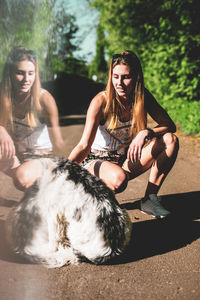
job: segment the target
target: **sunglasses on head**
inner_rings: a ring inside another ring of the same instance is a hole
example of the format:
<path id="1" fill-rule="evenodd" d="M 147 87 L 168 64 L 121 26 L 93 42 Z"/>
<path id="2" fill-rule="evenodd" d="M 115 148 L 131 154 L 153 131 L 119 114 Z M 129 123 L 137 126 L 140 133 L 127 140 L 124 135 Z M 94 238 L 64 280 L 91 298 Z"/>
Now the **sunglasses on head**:
<path id="1" fill-rule="evenodd" d="M 112 57 L 112 64 L 119 59 L 122 59 L 128 62 L 129 62 L 129 61 L 134 59 L 134 55 L 130 53 L 126 53 L 122 54 L 118 53 L 120 54 L 114 54 Z"/>
<path id="2" fill-rule="evenodd" d="M 23 49 L 25 50 L 21 50 L 20 52 L 22 55 L 26 55 L 31 56 L 35 61 L 37 57 L 37 56 L 35 51 L 31 50 L 29 50 Z"/>
<path id="3" fill-rule="evenodd" d="M 36 52 L 32 50 L 28 50 L 27 53 L 27 54 L 32 56 L 33 58 L 37 58 Z"/>
<path id="4" fill-rule="evenodd" d="M 32 50 L 29 50 L 25 48 L 20 48 L 20 47 L 15 49 L 9 54 L 8 59 L 8 63 L 12 63 L 11 64 L 17 61 L 22 60 L 20 59 L 24 57 L 24 55 L 27 56 L 31 57 L 32 59 L 36 61 L 37 57 L 36 52 Z"/>

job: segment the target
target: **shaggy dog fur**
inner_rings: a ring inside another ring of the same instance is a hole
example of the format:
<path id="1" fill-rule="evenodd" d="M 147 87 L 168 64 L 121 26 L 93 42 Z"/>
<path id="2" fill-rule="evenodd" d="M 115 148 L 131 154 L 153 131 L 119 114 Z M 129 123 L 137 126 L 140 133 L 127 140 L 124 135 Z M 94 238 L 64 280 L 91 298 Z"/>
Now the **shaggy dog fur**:
<path id="1" fill-rule="evenodd" d="M 119 207 L 114 195 L 108 187 L 99 179 L 80 166 L 67 160 L 61 159 L 56 160 L 44 159 L 39 159 L 44 167 L 43 175 L 34 185 L 27 190 L 20 203 L 13 209 L 8 217 L 6 227 L 9 242 L 14 252 L 34 263 L 42 263 L 50 267 L 60 267 L 67 264 L 75 264 L 81 261 L 88 261 L 97 264 L 105 263 L 112 258 L 121 254 L 124 250 L 129 241 L 131 232 L 131 222 L 126 212 Z M 51 171 L 48 166 L 50 162 L 54 164 L 54 169 Z"/>

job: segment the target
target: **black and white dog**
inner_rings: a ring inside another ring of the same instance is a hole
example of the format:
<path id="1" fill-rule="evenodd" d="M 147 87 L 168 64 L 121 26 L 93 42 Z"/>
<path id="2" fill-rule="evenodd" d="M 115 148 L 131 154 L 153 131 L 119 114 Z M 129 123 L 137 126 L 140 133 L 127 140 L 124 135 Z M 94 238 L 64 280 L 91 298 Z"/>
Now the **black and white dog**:
<path id="1" fill-rule="evenodd" d="M 27 190 L 20 203 L 13 209 L 8 217 L 6 224 L 6 233 L 13 251 L 25 258 L 34 263 L 43 263 L 49 267 L 60 267 L 67 264 L 75 264 L 81 261 L 88 261 L 97 264 L 104 263 L 122 253 L 129 242 L 131 233 L 132 225 L 126 212 L 119 207 L 112 191 L 99 179 L 77 164 L 63 159 L 52 160 L 45 158 L 40 160 L 44 167 L 43 175 L 34 185 Z M 48 164 L 54 164 L 53 170 L 49 169 Z"/>

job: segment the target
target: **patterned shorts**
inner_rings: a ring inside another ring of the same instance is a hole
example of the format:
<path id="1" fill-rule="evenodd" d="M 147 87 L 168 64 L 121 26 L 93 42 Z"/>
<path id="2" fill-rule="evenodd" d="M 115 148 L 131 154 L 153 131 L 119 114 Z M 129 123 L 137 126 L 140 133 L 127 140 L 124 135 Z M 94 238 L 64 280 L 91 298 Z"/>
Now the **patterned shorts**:
<path id="1" fill-rule="evenodd" d="M 87 169 L 88 169 L 91 164 L 96 160 L 107 161 L 111 162 L 120 166 L 122 166 L 127 156 L 127 152 L 126 150 L 124 154 L 120 154 L 116 151 L 108 151 L 92 150 L 82 163 L 82 166 Z"/>

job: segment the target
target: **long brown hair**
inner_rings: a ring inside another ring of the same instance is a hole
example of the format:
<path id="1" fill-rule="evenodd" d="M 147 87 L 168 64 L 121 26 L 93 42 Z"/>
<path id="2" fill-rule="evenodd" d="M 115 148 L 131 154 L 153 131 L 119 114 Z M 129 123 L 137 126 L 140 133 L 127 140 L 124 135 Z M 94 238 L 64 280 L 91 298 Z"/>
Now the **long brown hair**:
<path id="1" fill-rule="evenodd" d="M 24 47 L 18 46 L 14 47 L 8 56 L 3 70 L 2 79 L 0 87 L 0 125 L 4 126 L 11 134 L 13 131 L 13 95 L 12 76 L 14 69 L 18 62 L 26 60 L 30 61 L 34 64 L 35 68 L 35 79 L 33 84 L 28 94 L 26 99 L 27 107 L 27 116 L 28 124 L 33 128 L 36 124 L 37 115 L 41 112 L 40 97 L 41 86 L 40 83 L 38 66 L 36 54 L 35 52 Z"/>
<path id="2" fill-rule="evenodd" d="M 108 128 L 112 130 L 116 128 L 117 122 L 119 118 L 120 111 L 124 109 L 124 107 L 117 93 L 116 92 L 112 83 L 112 78 L 113 70 L 116 65 L 123 64 L 129 66 L 132 73 L 134 77 L 134 83 L 135 87 L 133 89 L 132 99 L 130 99 L 131 103 L 131 109 L 132 113 L 131 118 L 131 127 L 132 129 L 130 134 L 135 134 L 146 127 L 147 121 L 147 115 L 144 106 L 144 84 L 142 68 L 139 60 L 137 56 L 131 51 L 125 51 L 118 54 L 113 55 L 112 60 L 110 64 L 108 81 L 106 89 L 106 96 L 105 117 L 108 124 Z"/>

